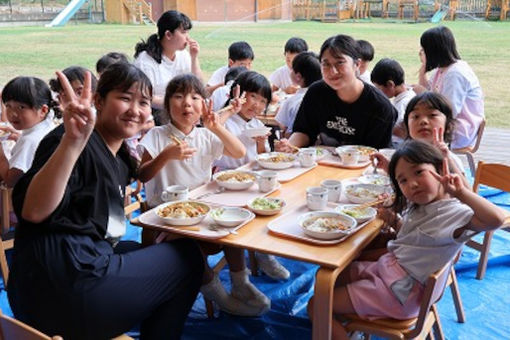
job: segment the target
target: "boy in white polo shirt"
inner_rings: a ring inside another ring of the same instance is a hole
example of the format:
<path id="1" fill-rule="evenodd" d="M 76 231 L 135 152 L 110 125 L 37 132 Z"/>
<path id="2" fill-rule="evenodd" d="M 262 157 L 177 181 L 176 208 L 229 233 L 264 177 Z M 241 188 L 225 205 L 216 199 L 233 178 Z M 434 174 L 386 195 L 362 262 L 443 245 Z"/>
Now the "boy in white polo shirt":
<path id="1" fill-rule="evenodd" d="M 282 66 L 275 71 L 270 75 L 269 79 L 272 85 L 272 90 L 276 91 L 280 89 L 288 94 L 292 94 L 296 92 L 298 88 L 292 81 L 290 75 L 292 68 L 292 62 L 295 56 L 300 53 L 308 50 L 308 46 L 305 40 L 297 37 L 293 37 L 288 40 L 285 45 L 284 49 L 284 53 L 286 65 Z"/>

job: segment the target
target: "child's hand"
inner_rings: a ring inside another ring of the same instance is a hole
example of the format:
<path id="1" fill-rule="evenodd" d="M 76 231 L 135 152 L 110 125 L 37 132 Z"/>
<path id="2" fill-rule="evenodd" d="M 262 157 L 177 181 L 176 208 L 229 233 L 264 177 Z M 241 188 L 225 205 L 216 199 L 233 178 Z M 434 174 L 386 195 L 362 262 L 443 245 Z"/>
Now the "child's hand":
<path id="1" fill-rule="evenodd" d="M 198 56 L 200 49 L 200 47 L 197 41 L 193 39 L 189 38 L 188 37 L 189 50 L 191 58 L 195 58 Z"/>
<path id="2" fill-rule="evenodd" d="M 208 104 L 205 99 L 202 102 L 202 122 L 204 126 L 205 127 L 210 130 L 213 131 L 220 127 L 221 125 L 218 115 L 212 110 L 212 105 L 214 104 L 210 100 Z"/>
<path id="3" fill-rule="evenodd" d="M 197 150 L 194 148 L 190 148 L 186 142 L 181 140 L 179 144 L 175 142 L 166 146 L 163 151 L 169 159 L 183 160 L 191 158 L 195 153 Z"/>
<path id="4" fill-rule="evenodd" d="M 71 86 L 66 76 L 62 72 L 58 71 L 56 73 L 62 87 L 64 94 L 62 103 L 65 108 L 63 115 L 65 130 L 65 135 L 72 140 L 83 143 L 87 141 L 94 128 L 96 117 L 91 104 L 92 99 L 91 84 L 91 75 L 89 71 L 85 72 L 84 85 L 81 96 L 77 96 Z"/>
<path id="5" fill-rule="evenodd" d="M 236 85 L 233 92 L 233 98 L 229 100 L 229 105 L 232 105 L 232 110 L 234 114 L 240 112 L 243 104 L 246 103 L 246 94 L 244 91 L 241 95 L 240 90 L 240 86 Z"/>
<path id="6" fill-rule="evenodd" d="M 370 160 L 373 161 L 374 159 L 377 160 L 377 168 L 379 168 L 385 171 L 386 172 L 388 172 L 389 164 L 389 160 L 382 154 L 378 152 L 375 153 L 370 155 Z"/>
<path id="7" fill-rule="evenodd" d="M 430 171 L 433 177 L 439 181 L 443 186 L 446 192 L 451 195 L 455 197 L 461 194 L 465 187 L 463 183 L 460 175 L 456 174 L 450 174 L 449 169 L 448 163 L 448 159 L 446 156 L 443 160 L 443 167 L 442 171 L 443 175 L 438 174 L 434 171 Z"/>
<path id="8" fill-rule="evenodd" d="M 291 153 L 295 153 L 297 148 L 298 147 L 293 146 L 286 138 L 279 140 L 275 140 L 274 144 L 275 148 L 275 151 L 282 152 Z"/>
<path id="9" fill-rule="evenodd" d="M 441 152 L 444 157 L 448 157 L 449 155 L 449 149 L 447 145 L 444 141 L 443 135 L 444 129 L 440 127 L 441 128 L 434 128 L 433 131 L 433 145 Z"/>
<path id="10" fill-rule="evenodd" d="M 17 141 L 19 138 L 21 134 L 21 132 L 17 130 L 9 124 L 5 124 L 7 125 L 0 125 L 0 131 L 7 132 L 5 133 L 9 133 L 9 135 L 7 138 L 8 140 L 12 140 Z"/>

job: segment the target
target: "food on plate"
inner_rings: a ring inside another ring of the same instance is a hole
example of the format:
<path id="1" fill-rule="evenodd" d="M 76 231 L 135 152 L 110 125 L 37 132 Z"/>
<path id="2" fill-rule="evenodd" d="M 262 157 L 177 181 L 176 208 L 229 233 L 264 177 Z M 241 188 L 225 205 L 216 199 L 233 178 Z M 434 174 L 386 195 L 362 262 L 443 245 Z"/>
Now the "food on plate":
<path id="1" fill-rule="evenodd" d="M 261 157 L 260 160 L 266 162 L 278 163 L 285 162 L 293 162 L 295 159 L 295 157 L 288 154 L 282 153 L 278 153 L 276 154 L 272 154 L 266 157 Z"/>
<path id="2" fill-rule="evenodd" d="M 321 232 L 342 231 L 348 230 L 349 228 L 340 218 L 336 217 L 322 217 L 312 217 L 308 219 L 303 222 L 303 227 L 311 231 Z"/>
<path id="3" fill-rule="evenodd" d="M 194 202 L 179 202 L 177 203 L 170 204 L 158 209 L 157 213 L 160 217 L 167 218 L 171 218 L 184 219 L 197 217 L 203 215 L 207 213 L 209 209 L 207 205 L 202 204 Z"/>
<path id="4" fill-rule="evenodd" d="M 372 199 L 376 200 L 381 193 L 381 192 L 376 190 L 372 190 L 366 187 L 362 186 L 351 185 L 346 188 L 346 192 L 347 194 L 358 198 L 367 199 Z"/>
<path id="5" fill-rule="evenodd" d="M 365 156 L 369 156 L 372 154 L 377 152 L 377 149 L 371 147 L 358 145 L 359 146 L 355 146 L 361 154 Z"/>
<path id="6" fill-rule="evenodd" d="M 371 214 L 371 210 L 374 209 L 370 207 L 356 206 L 349 206 L 347 207 L 342 207 L 340 210 L 341 212 L 350 216 L 356 219 L 362 218 L 366 216 Z"/>
<path id="7" fill-rule="evenodd" d="M 270 198 L 260 197 L 253 200 L 250 205 L 253 208 L 260 210 L 272 210 L 279 209 L 283 206 L 283 201 L 279 199 L 274 198 Z"/>
<path id="8" fill-rule="evenodd" d="M 255 176 L 249 173 L 236 171 L 229 171 L 231 172 L 227 172 L 221 173 L 217 178 L 216 176 L 216 180 L 224 182 L 251 182 L 255 180 Z"/>
<path id="9" fill-rule="evenodd" d="M 359 180 L 360 183 L 371 184 L 377 185 L 381 185 L 385 186 L 386 185 L 390 185 L 390 180 L 388 176 L 376 174 L 373 174 L 369 175 L 365 175 L 360 177 Z"/>

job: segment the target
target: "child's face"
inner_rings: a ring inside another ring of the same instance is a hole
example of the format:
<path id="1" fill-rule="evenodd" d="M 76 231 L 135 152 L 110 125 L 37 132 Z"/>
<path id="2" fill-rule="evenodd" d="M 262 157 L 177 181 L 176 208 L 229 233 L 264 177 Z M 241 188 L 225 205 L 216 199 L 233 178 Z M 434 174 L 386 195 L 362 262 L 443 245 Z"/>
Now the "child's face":
<path id="1" fill-rule="evenodd" d="M 170 98 L 169 104 L 171 120 L 174 125 L 180 130 L 187 133 L 192 129 L 199 120 L 203 109 L 203 97 L 194 91 L 193 91 L 186 94 L 179 92 L 173 94 Z"/>
<path id="2" fill-rule="evenodd" d="M 411 112 L 408 117 L 409 136 L 414 139 L 432 143 L 434 139 L 434 129 L 442 128 L 444 132 L 446 129 L 446 116 L 438 110 L 430 107 L 423 103 L 418 103 Z"/>
<path id="3" fill-rule="evenodd" d="M 383 92 L 388 98 L 393 98 L 395 95 L 395 87 L 390 84 L 383 85 L 373 82 L 373 85 Z"/>
<path id="4" fill-rule="evenodd" d="M 345 86 L 350 86 L 355 80 L 359 61 L 356 61 L 349 56 L 342 54 L 338 57 L 334 57 L 328 48 L 322 55 L 321 64 L 321 70 L 324 80 L 332 89 L 337 90 L 341 89 Z"/>
<path id="5" fill-rule="evenodd" d="M 405 197 L 410 201 L 416 204 L 421 205 L 427 204 L 435 201 L 444 198 L 445 194 L 441 184 L 434 178 L 431 172 L 437 173 L 433 165 L 424 163 L 420 164 L 411 163 L 403 158 L 400 158 L 397 163 L 395 170 L 396 179 L 400 189 Z"/>
<path id="6" fill-rule="evenodd" d="M 13 100 L 8 100 L 5 104 L 6 115 L 8 120 L 11 124 L 16 130 L 23 130 L 28 129 L 34 126 L 43 120 L 48 112 L 48 106 L 44 105 L 38 109 L 29 107 L 27 104 Z"/>
<path id="7" fill-rule="evenodd" d="M 286 52 L 284 53 L 285 59 L 286 64 L 289 69 L 292 69 L 292 63 L 293 59 L 297 56 L 298 53 Z"/>
<path id="8" fill-rule="evenodd" d="M 237 67 L 242 66 L 247 68 L 245 69 L 251 70 L 253 60 L 248 58 L 246 59 L 242 59 L 234 61 L 230 59 L 229 60 L 229 67 Z"/>
<path id="9" fill-rule="evenodd" d="M 257 93 L 253 92 L 246 92 L 246 101 L 243 105 L 239 113 L 242 118 L 249 120 L 263 113 L 268 103 L 267 99 L 263 96 Z"/>
<path id="10" fill-rule="evenodd" d="M 149 97 L 141 91 L 137 83 L 134 83 L 127 91 L 113 90 L 107 93 L 106 98 L 103 99 L 96 97 L 96 107 L 99 113 L 97 117 L 98 123 L 103 125 L 112 135 L 120 139 L 124 139 L 134 136 L 141 130 L 151 113 L 151 101 Z"/>

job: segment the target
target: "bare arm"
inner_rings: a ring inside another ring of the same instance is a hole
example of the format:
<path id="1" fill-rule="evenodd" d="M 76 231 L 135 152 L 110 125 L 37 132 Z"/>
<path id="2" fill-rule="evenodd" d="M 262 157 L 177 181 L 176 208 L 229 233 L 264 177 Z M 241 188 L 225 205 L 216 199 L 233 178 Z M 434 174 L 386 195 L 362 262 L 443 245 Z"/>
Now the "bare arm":
<path id="1" fill-rule="evenodd" d="M 188 38 L 189 47 L 191 59 L 191 72 L 196 76 L 202 81 L 203 79 L 202 71 L 200 65 L 199 61 L 198 56 L 200 49 L 198 42 L 190 38 Z"/>

